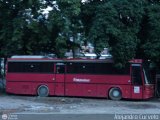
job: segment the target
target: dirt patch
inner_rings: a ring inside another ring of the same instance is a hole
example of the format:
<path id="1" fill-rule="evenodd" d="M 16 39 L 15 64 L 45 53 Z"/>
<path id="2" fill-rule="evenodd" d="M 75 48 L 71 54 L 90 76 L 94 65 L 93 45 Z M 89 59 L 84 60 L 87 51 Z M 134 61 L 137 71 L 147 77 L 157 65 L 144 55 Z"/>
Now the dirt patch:
<path id="1" fill-rule="evenodd" d="M 85 100 L 88 101 L 89 99 L 82 98 L 68 97 L 46 97 L 32 96 L 21 96 L 17 95 L 19 96 L 10 95 L 11 99 L 17 99 L 30 101 L 40 103 L 44 103 L 53 105 L 56 104 L 76 104 L 77 102 L 77 104 L 85 102 Z"/>

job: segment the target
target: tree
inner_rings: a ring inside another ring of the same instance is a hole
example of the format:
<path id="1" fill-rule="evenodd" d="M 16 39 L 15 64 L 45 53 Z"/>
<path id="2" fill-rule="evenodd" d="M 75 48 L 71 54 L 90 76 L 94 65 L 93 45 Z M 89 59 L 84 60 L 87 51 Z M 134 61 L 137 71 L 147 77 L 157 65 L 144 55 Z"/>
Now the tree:
<path id="1" fill-rule="evenodd" d="M 62 32 L 61 37 L 66 38 L 64 39 L 66 42 L 67 48 L 68 50 L 71 49 L 73 53 L 73 57 L 75 57 L 75 50 L 80 46 L 81 40 L 81 33 L 83 32 L 83 28 L 80 16 L 81 8 L 80 10 L 81 4 L 81 0 L 59 0 L 61 1 L 57 1 L 57 5 L 58 4 L 61 11 L 61 16 L 63 17 L 64 21 L 64 26 L 62 31 L 60 32 Z"/>
<path id="2" fill-rule="evenodd" d="M 58 57 L 64 57 L 64 54 L 67 50 L 72 49 L 74 54 L 74 51 L 75 47 L 79 46 L 79 41 L 80 43 L 79 37 L 82 28 L 81 27 L 81 20 L 79 17 L 80 12 L 80 8 L 81 0 L 59 0 L 55 2 L 55 1 L 53 2 L 52 0 L 48 0 L 47 2 L 46 0 L 46 6 L 50 6 L 53 10 L 49 12 L 48 17 L 47 19 L 46 17 L 46 23 L 48 35 L 49 41 L 50 39 L 50 44 L 48 44 L 49 48 L 52 52 L 56 53 Z"/>
<path id="3" fill-rule="evenodd" d="M 94 15 L 91 20 L 93 21 L 90 28 L 89 27 L 88 40 L 90 41 L 95 45 L 96 51 L 97 52 L 99 53 L 104 47 L 108 47 L 114 59 L 118 66 L 122 66 L 121 67 L 125 65 L 127 61 L 135 57 L 136 53 L 137 46 L 140 41 L 137 36 L 140 27 L 140 23 L 142 19 L 144 13 L 143 6 L 146 2 L 144 0 L 140 1 L 134 0 L 125 0 L 121 1 L 117 0 L 111 1 L 113 0 L 99 1 L 94 0 L 93 3 L 97 3 L 97 6 L 94 5 L 94 9 L 95 11 L 89 14 Z M 91 1 L 85 4 L 83 6 L 87 6 L 93 2 Z"/>
<path id="4" fill-rule="evenodd" d="M 160 4 L 158 0 L 156 1 L 149 1 L 148 5 L 145 8 L 145 12 L 146 10 L 145 14 L 144 19 L 142 23 L 141 29 L 140 36 L 142 42 L 141 47 L 141 49 L 140 49 L 143 54 L 143 56 L 145 59 L 149 59 L 158 64 L 159 66 L 160 64 L 160 35 L 159 37 L 160 31 L 160 16 L 159 12 L 160 8 Z"/>
<path id="5" fill-rule="evenodd" d="M 99 0 L 89 0 L 84 3 L 81 2 L 81 0 L 59 0 L 55 1 L 49 0 L 23 0 L 19 1 L 15 0 L 10 1 L 8 0 L 0 0 L 0 7 L 1 8 L 0 15 L 0 56 L 7 57 L 16 54 L 31 54 L 54 53 L 59 57 L 64 57 L 64 53 L 68 50 L 72 49 L 75 58 L 75 49 L 80 48 L 81 43 L 89 41 L 94 45 L 96 54 L 99 54 L 103 48 L 107 47 L 113 56 L 113 58 L 116 62 L 116 66 L 123 67 L 127 61 L 133 58 L 137 58 L 150 59 L 156 63 L 160 64 L 160 36 L 159 38 L 160 30 L 160 17 L 159 12 L 160 8 L 160 4 L 159 0 Z M 43 10 L 48 7 L 50 7 L 53 9 L 47 14 L 43 14 Z"/>
<path id="6" fill-rule="evenodd" d="M 0 49 L 0 56 L 6 57 L 15 54 L 19 54 L 24 50 L 23 47 L 23 43 L 26 42 L 24 43 L 28 42 L 23 40 L 27 40 L 24 38 L 25 34 L 26 33 L 24 33 L 26 29 L 28 24 L 30 24 L 30 19 L 36 19 L 38 14 L 37 12 L 39 9 L 39 0 L 32 0 L 20 1 L 14 0 L 10 1 L 6 0 L 2 0 L 1 2 L 0 0 L 0 5 L 1 9 L 0 14 L 0 40 L 1 44 Z M 26 45 L 25 43 L 24 45 Z"/>

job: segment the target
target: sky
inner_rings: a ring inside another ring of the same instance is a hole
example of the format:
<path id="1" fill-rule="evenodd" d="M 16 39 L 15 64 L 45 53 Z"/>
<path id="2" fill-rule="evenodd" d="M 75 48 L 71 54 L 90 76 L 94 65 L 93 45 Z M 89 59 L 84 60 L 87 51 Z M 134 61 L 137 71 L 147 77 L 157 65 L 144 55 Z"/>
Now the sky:
<path id="1" fill-rule="evenodd" d="M 51 10 L 52 12 L 53 8 L 49 6 L 45 9 L 43 9 L 43 14 L 48 14 Z M 56 1 L 53 1 L 54 5 L 55 3 L 54 7 L 59 11 L 61 10 L 59 9 L 57 3 L 56 5 Z M 81 0 L 82 4 L 83 3 L 87 1 L 89 0 Z M 99 0 L 101 1 L 103 0 Z"/>

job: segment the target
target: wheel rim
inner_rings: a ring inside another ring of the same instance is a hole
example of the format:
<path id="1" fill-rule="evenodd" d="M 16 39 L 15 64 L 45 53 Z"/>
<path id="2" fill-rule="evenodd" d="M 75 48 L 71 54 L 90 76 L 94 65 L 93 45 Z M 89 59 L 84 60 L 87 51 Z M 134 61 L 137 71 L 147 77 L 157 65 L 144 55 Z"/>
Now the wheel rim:
<path id="1" fill-rule="evenodd" d="M 119 91 L 115 90 L 114 92 L 113 90 L 113 95 L 114 97 L 118 97 L 120 95 Z"/>
<path id="2" fill-rule="evenodd" d="M 113 100 L 120 100 L 122 98 L 122 94 L 120 89 L 116 88 L 112 88 L 111 90 L 110 88 L 109 94 L 109 98 Z"/>
<path id="3" fill-rule="evenodd" d="M 42 97 L 44 97 L 48 96 L 49 91 L 47 86 L 40 86 L 38 90 L 38 95 Z"/>

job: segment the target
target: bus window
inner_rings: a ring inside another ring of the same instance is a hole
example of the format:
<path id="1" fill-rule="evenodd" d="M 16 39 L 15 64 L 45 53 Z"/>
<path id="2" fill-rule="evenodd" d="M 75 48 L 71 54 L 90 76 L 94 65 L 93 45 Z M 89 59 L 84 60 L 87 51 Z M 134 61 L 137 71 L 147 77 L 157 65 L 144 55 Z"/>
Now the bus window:
<path id="1" fill-rule="evenodd" d="M 8 62 L 8 72 L 11 73 L 53 73 L 54 71 L 54 63 L 52 62 Z"/>
<path id="2" fill-rule="evenodd" d="M 65 66 L 62 62 L 62 64 L 58 64 L 57 62 L 56 67 L 56 72 L 57 74 L 61 74 L 65 73 Z"/>
<path id="3" fill-rule="evenodd" d="M 151 77 L 149 69 L 150 68 L 144 67 L 143 70 L 145 81 L 144 80 L 145 84 L 153 84 L 154 83 Z"/>
<path id="4" fill-rule="evenodd" d="M 141 70 L 141 65 L 139 64 L 132 64 L 132 73 L 131 71 L 132 75 L 131 73 L 132 77 L 132 84 L 135 85 L 142 85 L 142 81 Z"/>

